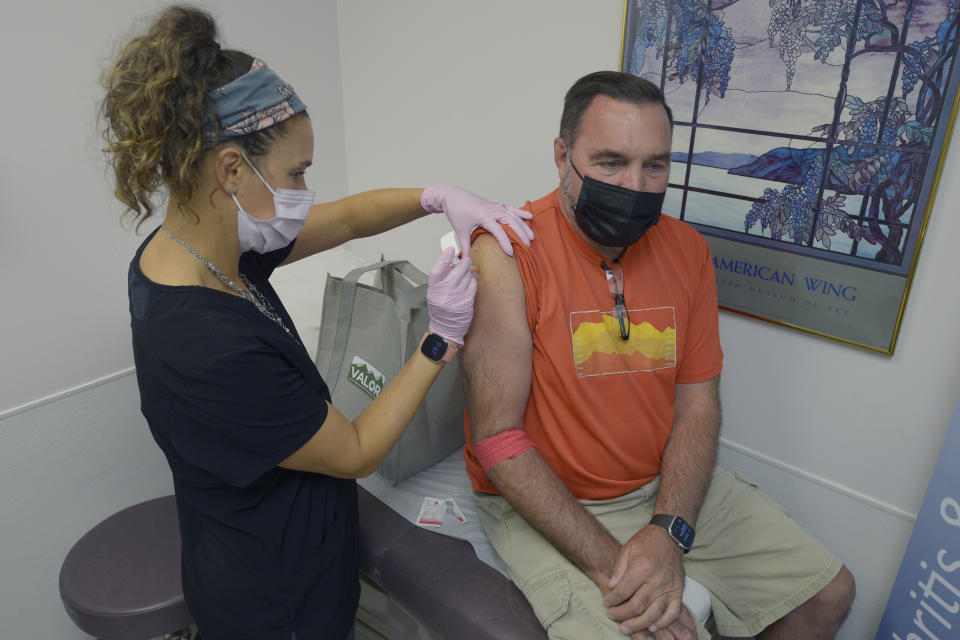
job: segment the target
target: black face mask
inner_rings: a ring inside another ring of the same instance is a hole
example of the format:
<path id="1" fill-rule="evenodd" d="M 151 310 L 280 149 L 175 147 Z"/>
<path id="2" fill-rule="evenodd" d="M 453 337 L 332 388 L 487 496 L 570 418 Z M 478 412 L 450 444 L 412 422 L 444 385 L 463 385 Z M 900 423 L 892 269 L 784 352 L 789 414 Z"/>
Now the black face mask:
<path id="1" fill-rule="evenodd" d="M 571 161 L 571 166 L 583 182 L 578 200 L 574 208 L 575 220 L 582 231 L 594 241 L 604 246 L 615 247 L 623 247 L 630 246 L 642 237 L 650 227 L 658 223 L 666 193 L 641 192 L 583 177 Z"/>

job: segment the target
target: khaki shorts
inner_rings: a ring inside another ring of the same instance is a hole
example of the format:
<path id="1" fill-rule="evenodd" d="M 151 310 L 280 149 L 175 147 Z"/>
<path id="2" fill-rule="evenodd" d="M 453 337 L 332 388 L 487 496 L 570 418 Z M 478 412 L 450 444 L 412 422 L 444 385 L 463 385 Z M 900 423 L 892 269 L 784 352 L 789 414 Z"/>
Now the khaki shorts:
<path id="1" fill-rule="evenodd" d="M 715 624 L 720 635 L 734 637 L 752 637 L 823 589 L 839 572 L 843 564 L 822 544 L 798 526 L 774 501 L 743 477 L 717 468 L 697 520 L 695 544 L 683 561 L 686 573 L 710 591 Z M 617 624 L 608 618 L 599 588 L 540 535 L 500 496 L 475 492 L 481 520 L 486 533 L 552 640 L 623 639 Z M 660 479 L 617 499 L 580 501 L 622 544 L 650 521 Z M 702 640 L 711 636 L 698 624 L 698 636 Z"/>

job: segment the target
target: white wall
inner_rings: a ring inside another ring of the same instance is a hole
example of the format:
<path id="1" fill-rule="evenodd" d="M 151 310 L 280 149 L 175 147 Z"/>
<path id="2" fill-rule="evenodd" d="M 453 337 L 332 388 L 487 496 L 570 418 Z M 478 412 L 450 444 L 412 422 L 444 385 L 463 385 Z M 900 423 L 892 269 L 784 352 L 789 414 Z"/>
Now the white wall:
<path id="1" fill-rule="evenodd" d="M 0 25 L 0 59 L 6 61 L 4 98 L 0 110 L 4 131 L 0 154 L 0 372 L 0 634 L 5 638 L 85 638 L 65 614 L 58 592 L 59 565 L 72 544 L 93 525 L 120 508 L 173 491 L 169 470 L 140 413 L 132 361 L 126 291 L 127 265 L 142 237 L 119 227 L 120 209 L 107 179 L 94 120 L 100 93 L 98 77 L 117 41 L 130 34 L 138 17 L 158 11 L 162 4 L 143 0 L 54 1 L 18 4 L 5 10 Z M 294 86 L 310 108 L 317 137 L 315 163 L 307 177 L 321 200 L 342 197 L 346 191 L 335 1 L 287 0 L 282 7 L 249 0 L 211 0 L 200 3 L 213 11 L 225 35 L 224 44 L 257 54 Z M 322 263 L 312 274 L 307 260 L 297 269 L 303 280 L 314 278 L 322 288 Z"/>
<path id="2" fill-rule="evenodd" d="M 566 1 L 532 0 L 528 1 L 490 0 L 482 2 L 435 0 L 384 2 L 376 0 L 339 0 L 339 16 L 348 179 L 350 192 L 382 186 L 423 186 L 431 182 L 453 182 L 489 197 L 517 204 L 544 194 L 556 186 L 552 141 L 555 137 L 563 95 L 573 79 L 599 68 L 616 68 L 620 50 L 619 35 L 623 6 L 619 0 Z M 381 239 L 354 241 L 352 249 L 371 257 L 384 250 L 390 258 L 391 244 L 427 269 L 440 251 L 436 238 L 449 228 L 438 215 L 395 231 L 386 243 Z"/>
<path id="3" fill-rule="evenodd" d="M 960 273 L 952 241 L 960 232 L 960 219 L 950 207 L 960 199 L 960 149 L 954 149 L 947 162 L 894 357 L 882 356 L 728 313 L 721 314 L 721 336 L 726 356 L 722 392 L 726 416 L 720 462 L 753 477 L 849 564 L 859 581 L 859 597 L 840 637 L 846 640 L 872 639 L 960 388 L 960 335 L 955 328 L 960 306 L 956 285 Z M 554 189 L 557 179 L 551 154 L 564 92 L 574 80 L 590 70 L 619 68 L 623 1 L 490 0 L 483 2 L 430 0 L 390 3 L 368 0 L 340 0 L 338 7 L 349 191 L 384 185 L 421 185 L 433 181 L 452 181 L 491 197 L 518 204 Z M 390 233 L 385 240 L 356 242 L 353 249 L 371 258 L 382 249 L 391 257 L 411 256 L 425 268 L 437 254 L 435 238 L 445 229 L 442 220 L 430 219 Z"/>

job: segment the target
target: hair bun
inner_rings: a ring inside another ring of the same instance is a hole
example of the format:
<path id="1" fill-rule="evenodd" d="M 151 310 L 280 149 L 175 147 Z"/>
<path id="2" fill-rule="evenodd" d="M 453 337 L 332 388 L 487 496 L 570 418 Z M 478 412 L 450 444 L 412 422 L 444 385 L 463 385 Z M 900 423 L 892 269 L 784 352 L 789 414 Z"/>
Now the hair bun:
<path id="1" fill-rule="evenodd" d="M 178 44 L 174 47 L 180 51 L 180 67 L 188 77 L 198 73 L 205 75 L 215 69 L 221 49 L 218 39 L 218 28 L 211 15 L 202 10 L 190 7 L 174 6 L 165 10 L 157 20 L 157 28 L 165 31 L 169 42 Z"/>
<path id="2" fill-rule="evenodd" d="M 116 195 L 138 218 L 149 216 L 155 207 L 149 198 L 165 183 L 176 196 L 187 200 L 198 182 L 196 166 L 203 151 L 205 131 L 214 115 L 210 104 L 209 93 L 223 83 L 226 53 L 222 54 L 215 20 L 203 10 L 182 6 L 171 6 L 160 13 L 142 35 L 134 38 L 121 48 L 112 67 L 105 72 L 103 81 L 106 93 L 100 109 L 106 125 L 104 133 L 111 164 L 117 177 Z"/>

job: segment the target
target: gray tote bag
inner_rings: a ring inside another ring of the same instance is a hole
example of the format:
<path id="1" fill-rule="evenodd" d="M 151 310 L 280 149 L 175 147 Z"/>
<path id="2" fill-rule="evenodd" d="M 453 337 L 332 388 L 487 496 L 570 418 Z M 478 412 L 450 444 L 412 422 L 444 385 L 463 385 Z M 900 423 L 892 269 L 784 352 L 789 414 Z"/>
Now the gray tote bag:
<path id="1" fill-rule="evenodd" d="M 396 375 L 415 351 L 430 322 L 426 303 L 427 275 L 407 261 L 380 261 L 352 270 L 343 279 L 328 275 L 325 286 L 319 341 L 315 361 L 331 392 L 333 405 L 350 420 L 355 419 Z M 377 475 L 391 485 L 433 464 L 465 443 L 463 424 L 465 397 L 458 359 L 446 364 L 402 437 L 376 471 Z M 360 276 L 371 271 L 378 272 L 373 286 L 359 283 Z"/>

